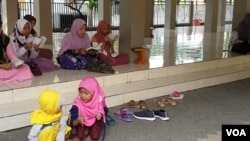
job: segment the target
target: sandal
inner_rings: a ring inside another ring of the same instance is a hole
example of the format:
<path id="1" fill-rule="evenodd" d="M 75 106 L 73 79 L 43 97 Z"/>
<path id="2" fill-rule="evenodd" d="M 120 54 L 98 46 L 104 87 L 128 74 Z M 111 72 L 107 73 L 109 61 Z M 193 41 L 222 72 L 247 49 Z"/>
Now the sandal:
<path id="1" fill-rule="evenodd" d="M 170 97 L 166 97 L 168 98 L 164 98 L 163 100 L 165 104 L 170 104 L 171 106 L 175 106 L 176 105 L 176 101 L 175 101 Z"/>
<path id="2" fill-rule="evenodd" d="M 129 101 L 126 105 L 131 108 L 144 109 L 146 109 L 147 106 L 145 101 L 141 100 L 138 102 L 134 102 L 136 101 L 133 100 Z"/>
<path id="3" fill-rule="evenodd" d="M 129 122 L 133 121 L 132 120 L 131 117 L 127 114 L 125 112 L 121 111 L 120 113 L 115 113 L 116 117 L 117 118 L 124 121 Z"/>
<path id="4" fill-rule="evenodd" d="M 107 125 L 113 126 L 114 124 L 115 126 L 115 120 L 109 115 L 107 115 L 106 120 Z"/>
<path id="5" fill-rule="evenodd" d="M 147 107 L 147 105 L 145 101 L 141 100 L 139 102 L 140 109 L 146 109 Z"/>
<path id="6" fill-rule="evenodd" d="M 140 108 L 140 107 L 139 103 L 134 101 L 135 100 L 131 100 L 125 105 L 131 108 Z"/>
<path id="7" fill-rule="evenodd" d="M 176 91 L 172 93 L 170 97 L 173 99 L 183 99 L 184 95 L 177 91 Z"/>
<path id="8" fill-rule="evenodd" d="M 160 108 L 164 108 L 165 107 L 165 103 L 162 101 L 164 100 L 156 99 L 155 98 L 154 103 L 155 105 Z"/>
<path id="9" fill-rule="evenodd" d="M 116 112 L 114 113 L 117 114 L 121 114 L 119 113 L 123 112 L 128 115 L 132 115 L 133 113 L 134 112 L 130 110 L 123 107 L 121 108 Z"/>

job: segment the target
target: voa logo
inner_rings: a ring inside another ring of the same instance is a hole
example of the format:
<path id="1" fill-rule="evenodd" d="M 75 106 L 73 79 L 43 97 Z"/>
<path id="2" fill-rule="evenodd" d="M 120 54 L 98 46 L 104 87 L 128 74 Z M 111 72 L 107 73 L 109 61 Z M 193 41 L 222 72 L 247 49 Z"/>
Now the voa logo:
<path id="1" fill-rule="evenodd" d="M 246 136 L 246 133 L 244 129 L 239 129 L 241 130 L 237 129 L 226 129 L 227 135 L 230 136 Z"/>

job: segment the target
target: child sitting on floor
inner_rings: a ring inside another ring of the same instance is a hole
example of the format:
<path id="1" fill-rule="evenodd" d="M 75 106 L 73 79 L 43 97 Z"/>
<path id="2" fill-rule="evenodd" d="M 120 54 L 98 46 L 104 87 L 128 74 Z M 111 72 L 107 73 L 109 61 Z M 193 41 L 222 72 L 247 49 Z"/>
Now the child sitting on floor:
<path id="1" fill-rule="evenodd" d="M 66 123 L 67 123 L 62 111 L 62 106 L 65 100 L 57 91 L 51 90 L 44 90 L 40 95 L 38 99 L 39 105 L 40 103 L 40 109 L 37 109 L 31 114 L 30 121 L 33 125 L 29 133 L 28 137 L 29 141 L 65 141 L 65 138 L 68 137 L 71 129 Z"/>
<path id="2" fill-rule="evenodd" d="M 105 106 L 105 95 L 102 89 L 99 85 L 96 79 L 92 77 L 84 77 L 81 82 L 78 89 L 79 93 L 77 97 L 74 99 L 72 108 L 70 110 L 70 125 L 74 128 L 76 129 L 76 134 L 75 139 L 80 139 L 84 138 L 86 129 L 88 128 L 89 129 L 89 133 L 87 137 L 87 140 L 96 140 L 100 138 L 101 126 L 102 120 L 106 123 L 104 108 Z"/>

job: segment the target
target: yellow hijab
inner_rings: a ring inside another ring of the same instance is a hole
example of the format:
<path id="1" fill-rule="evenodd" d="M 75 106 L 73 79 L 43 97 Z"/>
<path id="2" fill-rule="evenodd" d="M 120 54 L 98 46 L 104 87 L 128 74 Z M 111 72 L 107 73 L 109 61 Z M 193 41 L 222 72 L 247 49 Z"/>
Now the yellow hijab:
<path id="1" fill-rule="evenodd" d="M 34 110 L 30 117 L 30 120 L 32 124 L 48 124 L 54 122 L 59 121 L 62 115 L 62 111 L 58 112 L 58 108 L 62 105 L 63 101 L 63 99 L 60 94 L 56 91 L 52 90 L 44 90 L 40 95 L 38 99 L 38 101 L 41 107 L 38 109 Z"/>

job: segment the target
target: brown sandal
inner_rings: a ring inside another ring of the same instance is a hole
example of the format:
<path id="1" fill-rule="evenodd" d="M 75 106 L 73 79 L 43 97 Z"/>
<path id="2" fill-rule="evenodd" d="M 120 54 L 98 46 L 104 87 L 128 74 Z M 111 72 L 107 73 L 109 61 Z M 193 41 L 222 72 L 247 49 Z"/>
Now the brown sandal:
<path id="1" fill-rule="evenodd" d="M 164 108 L 165 106 L 165 105 L 164 101 L 159 99 L 155 99 L 154 102 L 155 105 L 160 108 Z"/>
<path id="2" fill-rule="evenodd" d="M 130 107 L 131 108 L 140 108 L 140 107 L 139 103 L 134 101 L 135 100 L 130 100 L 127 104 L 126 102 L 126 106 Z"/>
<path id="3" fill-rule="evenodd" d="M 140 109 L 146 109 L 147 105 L 145 101 L 141 100 L 139 101 Z"/>
<path id="4" fill-rule="evenodd" d="M 176 100 L 175 102 L 172 98 L 168 97 L 166 98 L 163 99 L 163 100 L 165 104 L 170 104 L 172 106 L 176 106 Z"/>
<path id="5" fill-rule="evenodd" d="M 141 100 L 138 102 L 133 101 L 135 100 L 131 100 L 125 105 L 131 108 L 145 109 L 146 107 L 146 102 Z"/>

